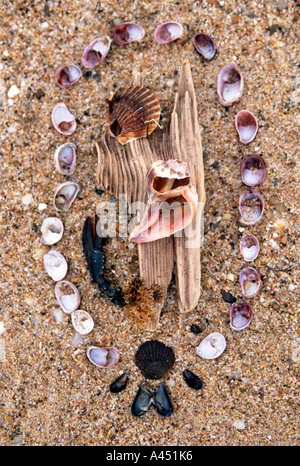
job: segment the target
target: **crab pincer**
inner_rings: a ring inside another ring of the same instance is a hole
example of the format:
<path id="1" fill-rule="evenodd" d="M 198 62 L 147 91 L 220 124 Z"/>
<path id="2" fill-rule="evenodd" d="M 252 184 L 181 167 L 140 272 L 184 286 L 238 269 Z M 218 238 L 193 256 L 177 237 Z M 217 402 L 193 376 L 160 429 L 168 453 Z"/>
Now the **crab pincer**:
<path id="1" fill-rule="evenodd" d="M 82 232 L 82 243 L 85 256 L 90 273 L 94 282 L 98 284 L 99 291 L 113 303 L 124 307 L 126 303 L 122 295 L 122 290 L 113 283 L 109 282 L 104 276 L 105 264 L 105 256 L 103 248 L 106 239 L 101 236 L 101 232 L 99 219 L 97 215 L 95 215 L 94 223 L 89 216 L 85 221 Z"/>

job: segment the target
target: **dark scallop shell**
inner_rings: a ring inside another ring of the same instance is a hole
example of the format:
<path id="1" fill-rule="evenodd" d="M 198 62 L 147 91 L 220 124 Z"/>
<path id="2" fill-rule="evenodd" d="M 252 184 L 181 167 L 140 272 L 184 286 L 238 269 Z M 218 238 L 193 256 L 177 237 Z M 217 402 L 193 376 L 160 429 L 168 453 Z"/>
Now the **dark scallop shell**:
<path id="1" fill-rule="evenodd" d="M 124 144 L 135 139 L 146 137 L 154 131 L 158 125 L 160 117 L 160 105 L 156 97 L 148 87 L 140 86 L 131 86 L 120 89 L 109 102 L 106 111 L 106 117 L 111 136 L 115 137 L 119 143 Z"/>
<path id="2" fill-rule="evenodd" d="M 141 371 L 144 376 L 149 379 L 159 379 L 164 377 L 167 373 L 173 366 L 175 362 L 175 356 L 174 351 L 163 343 L 155 340 L 151 340 L 141 344 L 138 350 L 135 355 L 135 362 Z"/>

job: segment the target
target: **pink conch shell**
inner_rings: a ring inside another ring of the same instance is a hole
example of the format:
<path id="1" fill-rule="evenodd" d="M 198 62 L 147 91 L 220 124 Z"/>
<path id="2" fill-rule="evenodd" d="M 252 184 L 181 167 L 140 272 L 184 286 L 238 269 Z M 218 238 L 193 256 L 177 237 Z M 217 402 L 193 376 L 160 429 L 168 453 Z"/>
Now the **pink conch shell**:
<path id="1" fill-rule="evenodd" d="M 153 163 L 146 173 L 146 184 L 149 198 L 146 210 L 141 220 L 135 227 L 131 233 L 129 239 L 134 242 L 139 243 L 154 241 L 161 238 L 167 237 L 184 228 L 191 222 L 196 212 L 198 197 L 195 187 L 190 181 L 190 172 L 186 163 L 178 160 L 170 160 L 166 162 L 160 160 Z"/>

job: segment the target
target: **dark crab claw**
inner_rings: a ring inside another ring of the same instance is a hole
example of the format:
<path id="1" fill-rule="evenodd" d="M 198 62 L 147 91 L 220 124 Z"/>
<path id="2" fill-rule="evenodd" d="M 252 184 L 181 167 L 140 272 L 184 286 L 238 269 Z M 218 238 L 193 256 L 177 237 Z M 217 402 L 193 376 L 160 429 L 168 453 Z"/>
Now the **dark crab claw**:
<path id="1" fill-rule="evenodd" d="M 124 298 L 123 298 L 121 289 L 114 284 L 110 282 L 104 277 L 105 261 L 105 255 L 103 249 L 106 240 L 100 236 L 101 234 L 99 219 L 96 214 L 94 223 L 90 217 L 87 218 L 84 224 L 82 234 L 82 240 L 83 248 L 89 271 L 90 271 L 93 281 L 98 284 L 98 287 L 101 293 L 108 298 L 111 302 L 122 306 L 126 304 Z"/>

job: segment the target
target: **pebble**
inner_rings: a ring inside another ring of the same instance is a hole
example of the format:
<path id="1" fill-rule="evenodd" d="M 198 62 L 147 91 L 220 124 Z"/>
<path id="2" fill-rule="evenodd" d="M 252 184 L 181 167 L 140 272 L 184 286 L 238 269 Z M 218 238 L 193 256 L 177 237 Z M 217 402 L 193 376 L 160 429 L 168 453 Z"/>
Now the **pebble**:
<path id="1" fill-rule="evenodd" d="M 33 195 L 30 193 L 28 193 L 23 196 L 22 197 L 22 203 L 27 206 L 31 204 L 33 201 Z"/>
<path id="2" fill-rule="evenodd" d="M 243 421 L 239 420 L 235 420 L 233 423 L 233 424 L 237 429 L 241 430 L 245 429 L 245 423 Z"/>
<path id="3" fill-rule="evenodd" d="M 12 98 L 16 97 L 19 93 L 20 92 L 17 86 L 16 85 L 12 85 L 9 90 L 7 96 L 8 94 L 8 97 L 12 99 Z"/>
<path id="4" fill-rule="evenodd" d="M 41 211 L 45 210 L 47 208 L 47 204 L 43 203 L 40 203 L 38 206 L 38 210 Z"/>
<path id="5" fill-rule="evenodd" d="M 61 323 L 64 320 L 65 316 L 64 312 L 59 308 L 55 308 L 53 311 L 53 314 L 57 323 Z"/>
<path id="6" fill-rule="evenodd" d="M 5 332 L 5 329 L 3 321 L 0 321 L 0 335 Z"/>
<path id="7" fill-rule="evenodd" d="M 277 3 L 277 10 L 280 11 L 281 11 L 287 8 L 287 1 L 285 0 L 279 0 Z"/>
<path id="8" fill-rule="evenodd" d="M 12 134 L 17 132 L 17 128 L 15 126 L 12 125 L 10 126 L 5 130 L 10 134 Z"/>

